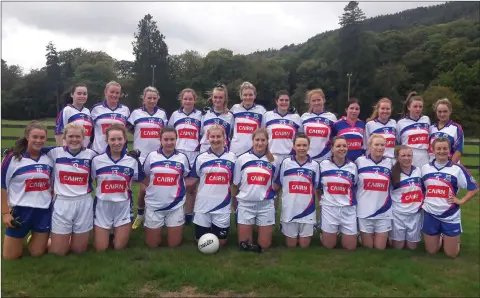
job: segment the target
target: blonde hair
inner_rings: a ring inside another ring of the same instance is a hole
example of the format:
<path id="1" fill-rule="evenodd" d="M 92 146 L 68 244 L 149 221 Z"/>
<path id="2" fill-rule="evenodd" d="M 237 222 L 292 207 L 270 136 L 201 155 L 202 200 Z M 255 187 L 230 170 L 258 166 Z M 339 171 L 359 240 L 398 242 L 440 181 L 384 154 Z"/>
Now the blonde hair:
<path id="1" fill-rule="evenodd" d="M 152 92 L 156 93 L 158 97 L 160 97 L 159 92 L 155 87 L 149 86 L 147 87 L 143 90 L 143 92 L 141 97 L 142 101 L 145 97 L 147 92 Z"/>
<path id="2" fill-rule="evenodd" d="M 224 139 L 224 146 L 226 146 L 226 142 L 227 138 L 226 136 L 226 132 L 223 126 L 219 125 L 220 124 L 217 124 L 210 126 L 207 131 L 207 141 L 209 138 L 209 134 L 210 136 L 211 131 L 218 130 L 222 132 Z"/>
<path id="3" fill-rule="evenodd" d="M 179 94 L 178 99 L 180 102 L 182 106 L 182 100 L 185 93 L 191 93 L 194 98 L 195 102 L 197 99 L 197 95 L 195 91 L 191 88 L 187 88 L 183 89 Z"/>
<path id="4" fill-rule="evenodd" d="M 244 81 L 239 87 L 239 95 L 242 100 L 242 94 L 245 89 L 249 89 L 253 90 L 255 96 L 257 95 L 255 86 L 251 83 L 247 81 Z"/>
<path id="5" fill-rule="evenodd" d="M 448 98 L 444 98 L 436 101 L 433 105 L 433 110 L 435 114 L 438 107 L 438 105 L 439 105 L 443 104 L 447 106 L 450 112 L 452 112 L 452 105 Z"/>
<path id="6" fill-rule="evenodd" d="M 450 140 L 448 138 L 442 137 L 438 137 L 440 138 L 435 138 L 431 144 L 431 147 L 433 151 L 434 149 L 436 144 L 439 143 L 444 143 L 442 142 L 448 143 L 449 148 L 450 146 Z"/>
<path id="7" fill-rule="evenodd" d="M 369 148 L 372 144 L 374 139 L 382 139 L 385 143 L 386 141 L 386 139 L 383 135 L 379 134 L 372 134 L 368 140 L 367 144 Z"/>
<path id="8" fill-rule="evenodd" d="M 79 130 L 81 133 L 83 139 L 85 135 L 85 129 L 82 125 L 73 123 L 70 123 L 65 126 L 62 136 L 63 139 L 66 139 L 67 134 L 69 130 Z"/>
<path id="9" fill-rule="evenodd" d="M 314 89 L 307 92 L 306 95 L 305 103 L 309 104 L 309 107 L 308 112 L 312 112 L 311 101 L 312 96 L 316 94 L 320 94 L 324 101 L 325 104 L 325 95 L 322 89 L 318 88 L 316 89 Z"/>
<path id="10" fill-rule="evenodd" d="M 127 140 L 127 132 L 126 128 L 122 125 L 118 123 L 114 123 L 106 129 L 105 134 L 105 139 L 108 145 L 108 137 L 110 132 L 113 131 L 121 131 L 126 142 Z"/>
<path id="11" fill-rule="evenodd" d="M 392 102 L 389 98 L 386 97 L 382 97 L 373 107 L 373 111 L 371 115 L 367 120 L 367 122 L 368 122 L 377 118 L 378 116 L 378 110 L 380 106 L 381 103 L 386 103 L 390 104 L 391 109 L 393 109 Z"/>
<path id="12" fill-rule="evenodd" d="M 252 142 L 256 136 L 256 135 L 261 134 L 263 134 L 265 137 L 267 141 L 266 152 L 265 154 L 269 162 L 273 162 L 274 161 L 274 157 L 272 153 L 271 153 L 269 149 L 268 142 L 269 139 L 267 130 L 264 128 L 258 128 L 252 135 Z"/>
<path id="13" fill-rule="evenodd" d="M 213 107 L 213 100 L 214 92 L 218 91 L 219 92 L 223 92 L 224 94 L 224 96 L 223 113 L 228 113 L 229 109 L 228 108 L 228 91 L 226 86 L 222 84 L 215 87 L 214 87 L 212 91 L 207 92 L 208 100 L 206 101 L 210 104 L 209 105 Z"/>
<path id="14" fill-rule="evenodd" d="M 109 88 L 111 86 L 119 86 L 117 87 L 121 88 L 121 86 L 118 82 L 111 80 L 113 81 L 108 82 L 106 85 L 104 92 L 106 92 Z"/>

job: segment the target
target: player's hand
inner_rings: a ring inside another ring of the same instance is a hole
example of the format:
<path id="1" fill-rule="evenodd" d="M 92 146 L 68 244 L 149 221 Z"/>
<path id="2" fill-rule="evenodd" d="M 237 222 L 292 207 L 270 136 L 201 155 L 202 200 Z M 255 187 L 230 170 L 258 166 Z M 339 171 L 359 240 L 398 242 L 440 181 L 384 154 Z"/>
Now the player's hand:
<path id="1" fill-rule="evenodd" d="M 15 220 L 14 219 L 11 213 L 7 213 L 2 215 L 2 221 L 4 225 L 5 226 L 9 228 L 14 228 L 14 227 L 11 222 L 13 221 L 11 220 Z"/>
<path id="2" fill-rule="evenodd" d="M 448 200 L 449 203 L 452 204 L 456 204 L 461 205 L 465 203 L 465 200 L 456 198 L 455 196 L 451 195 L 450 196 Z"/>

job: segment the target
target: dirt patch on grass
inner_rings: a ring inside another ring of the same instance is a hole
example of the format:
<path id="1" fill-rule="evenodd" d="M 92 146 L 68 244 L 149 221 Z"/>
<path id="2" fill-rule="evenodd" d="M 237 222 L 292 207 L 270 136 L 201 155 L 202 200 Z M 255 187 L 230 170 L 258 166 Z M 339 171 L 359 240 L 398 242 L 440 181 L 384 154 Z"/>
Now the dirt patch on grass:
<path id="1" fill-rule="evenodd" d="M 229 291 L 222 291 L 217 293 L 213 295 L 206 294 L 198 291 L 196 287 L 187 286 L 183 287 L 181 291 L 177 292 L 162 292 L 157 290 L 150 284 L 146 284 L 140 291 L 140 296 L 151 296 L 153 295 L 159 297 L 256 297 L 255 293 L 252 292 L 247 294 L 240 294 Z"/>

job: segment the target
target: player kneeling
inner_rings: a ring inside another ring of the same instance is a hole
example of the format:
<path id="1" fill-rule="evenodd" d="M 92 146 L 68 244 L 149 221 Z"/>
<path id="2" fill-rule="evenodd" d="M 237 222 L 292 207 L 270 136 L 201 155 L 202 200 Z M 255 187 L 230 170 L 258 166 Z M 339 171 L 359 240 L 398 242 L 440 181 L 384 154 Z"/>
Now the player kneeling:
<path id="1" fill-rule="evenodd" d="M 316 221 L 316 212 L 315 199 L 320 175 L 319 168 L 319 164 L 311 159 L 307 153 L 309 149 L 309 138 L 304 134 L 297 134 L 293 140 L 295 155 L 285 158 L 280 165 L 274 188 L 277 192 L 281 187 L 282 189 L 281 229 L 285 237 L 287 247 L 296 247 L 297 243 L 303 248 L 308 247 L 310 243 L 314 225 Z"/>
<path id="2" fill-rule="evenodd" d="M 126 148 L 127 133 L 125 128 L 119 124 L 113 124 L 105 130 L 107 146 L 105 153 L 95 156 L 92 161 L 91 172 L 92 179 L 96 180 L 96 196 L 94 202 L 94 223 L 95 227 L 94 246 L 97 251 L 103 251 L 107 249 L 109 245 L 109 239 L 110 229 L 114 228 L 114 249 L 124 249 L 128 242 L 131 230 L 131 221 L 132 195 L 131 186 L 132 180 L 141 181 L 145 178 L 141 164 L 138 160 L 138 156 L 134 157 L 127 155 Z"/>
<path id="3" fill-rule="evenodd" d="M 211 147 L 207 151 L 200 154 L 196 159 L 192 168 L 191 177 L 196 178 L 199 182 L 198 191 L 194 205 L 194 212 L 195 236 L 197 240 L 206 233 L 213 233 L 219 238 L 221 247 L 226 244 L 230 225 L 231 203 L 231 197 L 230 186 L 232 181 L 236 158 L 234 153 L 229 151 L 226 147 L 226 138 L 225 131 L 222 126 L 214 125 L 209 128 L 207 132 L 207 137 Z"/>
<path id="4" fill-rule="evenodd" d="M 162 239 L 162 227 L 167 226 L 167 240 L 168 246 L 172 247 L 180 245 L 182 238 L 182 232 L 185 219 L 183 208 L 185 201 L 186 190 L 184 177 L 188 175 L 190 171 L 189 161 L 185 154 L 175 150 L 177 138 L 177 134 L 175 129 L 171 127 L 164 127 L 160 133 L 161 148 L 156 151 L 149 153 L 145 160 L 144 165 L 145 178 L 144 183 L 146 187 L 145 206 L 146 206 L 145 223 L 146 230 L 145 241 L 150 248 L 158 247 L 161 243 Z"/>

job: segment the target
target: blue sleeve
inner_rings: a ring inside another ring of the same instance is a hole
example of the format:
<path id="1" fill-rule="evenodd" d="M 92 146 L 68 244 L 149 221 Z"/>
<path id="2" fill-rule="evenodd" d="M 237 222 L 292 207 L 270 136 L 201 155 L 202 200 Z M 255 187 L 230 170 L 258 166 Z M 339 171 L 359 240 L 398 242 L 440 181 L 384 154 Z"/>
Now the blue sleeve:
<path id="1" fill-rule="evenodd" d="M 454 153 L 456 151 L 458 151 L 461 153 L 463 153 L 464 143 L 464 135 L 463 130 L 459 125 L 457 128 L 458 132 L 457 139 L 455 143 L 454 149 Z"/>
<path id="2" fill-rule="evenodd" d="M 197 172 L 197 165 L 198 155 L 197 158 L 195 160 L 190 172 L 189 177 L 194 178 L 200 178 Z"/>
<path id="3" fill-rule="evenodd" d="M 145 173 L 143 169 L 142 163 L 137 159 L 137 171 L 138 169 L 137 181 L 143 181 L 145 177 Z"/>
<path id="4" fill-rule="evenodd" d="M 467 190 L 470 191 L 478 189 L 478 187 L 479 187 L 477 182 L 475 179 L 464 166 L 460 165 L 459 165 L 465 177 L 467 185 Z"/>
<path id="5" fill-rule="evenodd" d="M 11 161 L 13 157 L 13 153 L 11 153 L 5 157 L 2 163 L 1 170 L 1 188 L 3 189 L 7 189 L 6 178 L 8 169 Z"/>
<path id="6" fill-rule="evenodd" d="M 281 177 L 283 176 L 282 173 L 282 164 L 280 164 L 277 176 L 274 183 L 280 186 L 282 186 Z"/>
<path id="7" fill-rule="evenodd" d="M 62 109 L 58 115 L 56 121 L 55 131 L 55 135 L 59 135 L 63 133 L 65 124 L 63 120 L 63 114 L 64 110 Z"/>

